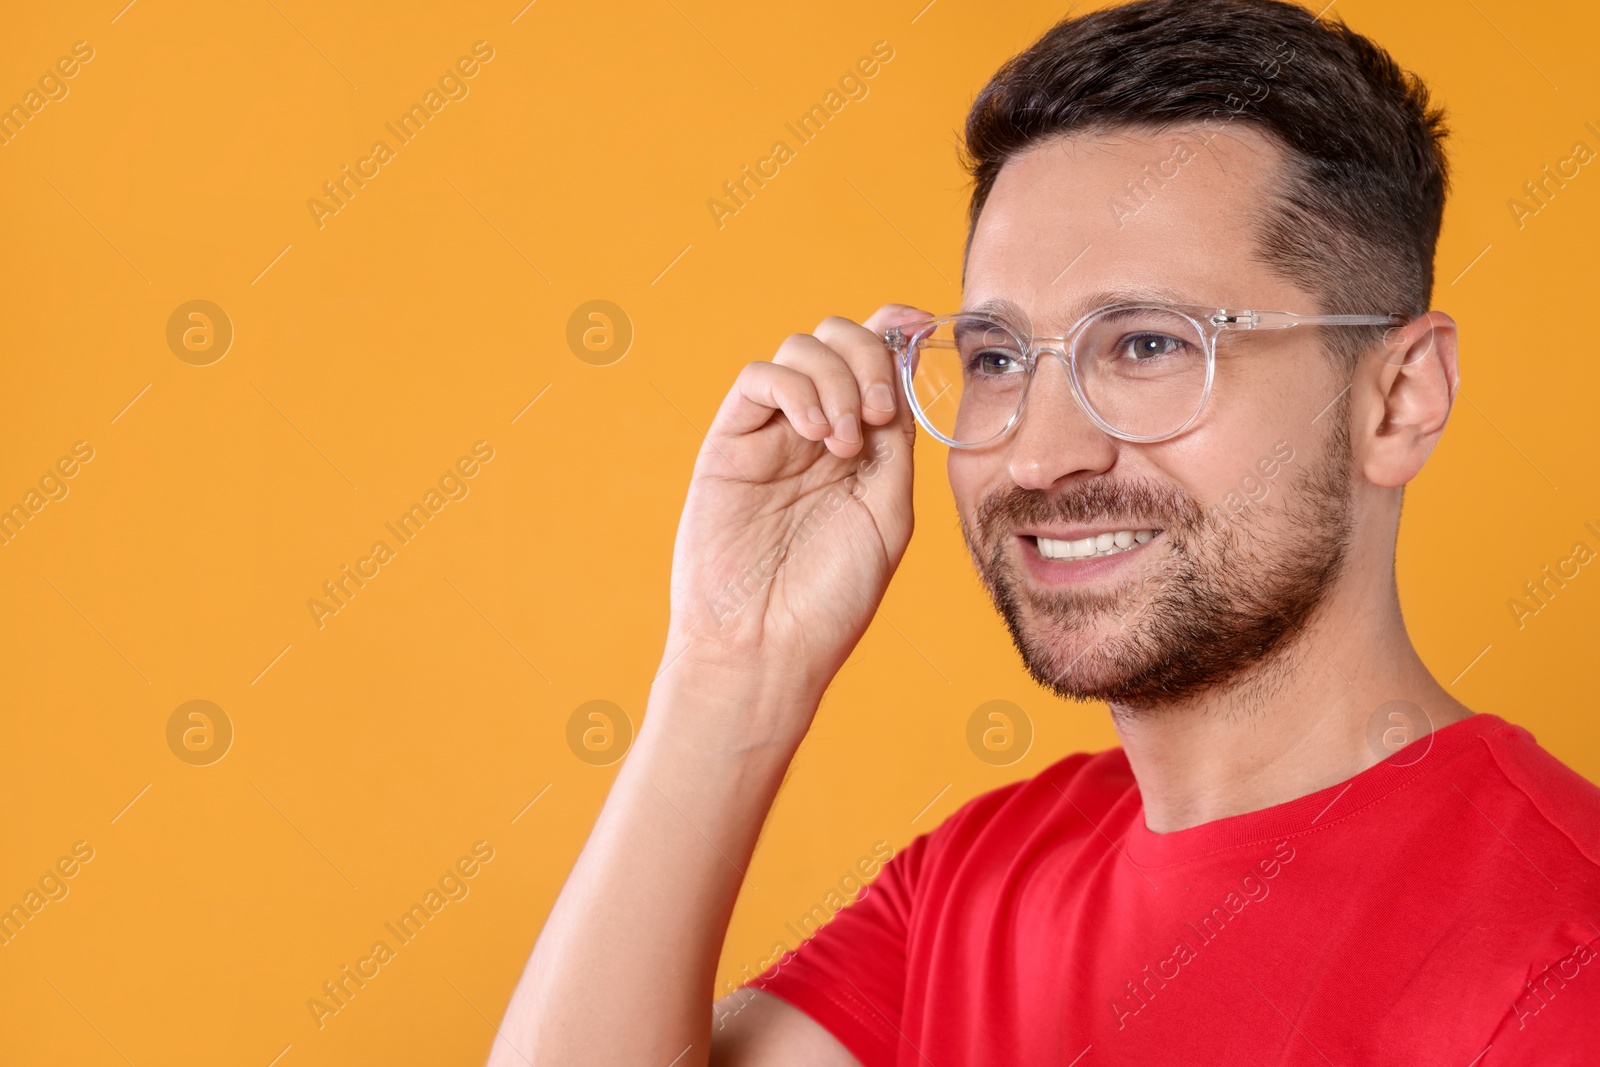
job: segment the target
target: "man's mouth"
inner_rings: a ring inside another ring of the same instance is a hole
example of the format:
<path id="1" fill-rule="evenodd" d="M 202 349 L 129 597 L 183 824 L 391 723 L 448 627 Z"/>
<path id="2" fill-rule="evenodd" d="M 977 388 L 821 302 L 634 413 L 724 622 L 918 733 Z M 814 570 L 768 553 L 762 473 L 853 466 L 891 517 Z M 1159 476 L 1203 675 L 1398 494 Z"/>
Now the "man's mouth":
<path id="1" fill-rule="evenodd" d="M 1049 538 L 1042 535 L 1025 535 L 1034 540 L 1040 555 L 1046 560 L 1075 560 L 1109 556 L 1129 550 L 1151 540 L 1160 530 L 1142 528 L 1124 530 L 1104 531 L 1076 538 Z"/>

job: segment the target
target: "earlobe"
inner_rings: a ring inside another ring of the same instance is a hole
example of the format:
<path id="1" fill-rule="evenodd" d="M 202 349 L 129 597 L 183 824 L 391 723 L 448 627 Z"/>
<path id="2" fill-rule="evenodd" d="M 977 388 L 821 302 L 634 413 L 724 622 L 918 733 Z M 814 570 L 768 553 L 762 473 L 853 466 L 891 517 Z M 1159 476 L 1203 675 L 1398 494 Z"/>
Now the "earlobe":
<path id="1" fill-rule="evenodd" d="M 1402 486 L 1415 476 L 1441 436 L 1459 387 L 1456 323 L 1444 312 L 1432 311 L 1386 334 L 1381 364 L 1367 368 L 1373 377 L 1370 386 L 1378 413 L 1370 436 L 1363 444 L 1365 474 L 1373 484 L 1390 488 Z"/>

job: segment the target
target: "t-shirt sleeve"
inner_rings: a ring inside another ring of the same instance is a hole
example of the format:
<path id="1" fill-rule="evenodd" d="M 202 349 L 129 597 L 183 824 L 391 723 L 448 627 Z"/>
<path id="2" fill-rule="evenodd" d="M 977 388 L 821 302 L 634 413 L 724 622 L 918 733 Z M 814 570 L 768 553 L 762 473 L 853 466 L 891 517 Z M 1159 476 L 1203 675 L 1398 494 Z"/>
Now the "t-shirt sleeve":
<path id="1" fill-rule="evenodd" d="M 884 864 L 876 879 L 817 932 L 748 984 L 777 997 L 801 1010 L 827 1029 L 866 1067 L 895 1063 L 907 971 L 907 945 L 917 887 L 929 835 L 917 837 Z"/>

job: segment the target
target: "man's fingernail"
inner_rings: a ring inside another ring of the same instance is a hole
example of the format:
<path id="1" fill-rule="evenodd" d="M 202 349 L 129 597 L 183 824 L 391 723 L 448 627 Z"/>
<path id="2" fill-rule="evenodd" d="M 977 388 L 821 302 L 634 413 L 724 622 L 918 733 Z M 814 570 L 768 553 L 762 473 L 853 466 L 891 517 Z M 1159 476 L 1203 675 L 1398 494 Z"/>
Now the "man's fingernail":
<path id="1" fill-rule="evenodd" d="M 866 391 L 864 399 L 867 406 L 882 411 L 892 411 L 894 407 L 894 399 L 892 390 L 885 383 L 873 383 Z"/>
<path id="2" fill-rule="evenodd" d="M 859 422 L 855 414 L 847 413 L 839 418 L 835 424 L 834 434 L 837 439 L 848 444 L 860 442 Z"/>

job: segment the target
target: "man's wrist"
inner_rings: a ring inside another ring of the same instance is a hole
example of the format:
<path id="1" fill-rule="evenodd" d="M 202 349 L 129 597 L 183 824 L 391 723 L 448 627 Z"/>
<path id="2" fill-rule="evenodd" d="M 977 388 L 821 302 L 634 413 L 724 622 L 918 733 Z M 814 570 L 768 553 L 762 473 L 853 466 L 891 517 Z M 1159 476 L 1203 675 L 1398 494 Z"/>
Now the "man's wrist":
<path id="1" fill-rule="evenodd" d="M 826 686 L 759 665 L 717 662 L 687 655 L 672 657 L 670 652 L 652 686 L 645 721 L 654 723 L 652 731 L 663 731 L 722 755 L 768 757 L 787 762 L 806 734 Z"/>

